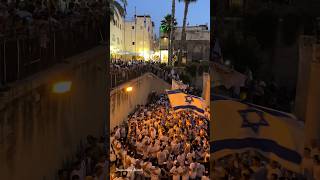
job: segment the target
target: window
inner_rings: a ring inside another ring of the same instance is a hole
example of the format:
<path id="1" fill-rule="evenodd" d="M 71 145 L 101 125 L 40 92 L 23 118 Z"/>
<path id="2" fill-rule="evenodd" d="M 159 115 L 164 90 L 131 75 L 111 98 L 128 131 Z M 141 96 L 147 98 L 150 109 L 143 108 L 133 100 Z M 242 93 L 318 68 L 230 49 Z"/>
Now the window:
<path id="1" fill-rule="evenodd" d="M 141 29 L 143 29 L 143 26 L 141 26 Z"/>
<path id="2" fill-rule="evenodd" d="M 119 37 L 117 37 L 117 44 L 120 44 Z"/>
<path id="3" fill-rule="evenodd" d="M 120 31 L 121 29 L 121 23 L 120 25 Z"/>
<path id="4" fill-rule="evenodd" d="M 132 45 L 135 45 L 135 42 L 132 42 Z"/>
<path id="5" fill-rule="evenodd" d="M 112 37 L 112 41 L 115 41 L 115 35 L 113 33 Z"/>
<path id="6" fill-rule="evenodd" d="M 132 29 L 134 29 L 134 26 L 132 26 Z"/>

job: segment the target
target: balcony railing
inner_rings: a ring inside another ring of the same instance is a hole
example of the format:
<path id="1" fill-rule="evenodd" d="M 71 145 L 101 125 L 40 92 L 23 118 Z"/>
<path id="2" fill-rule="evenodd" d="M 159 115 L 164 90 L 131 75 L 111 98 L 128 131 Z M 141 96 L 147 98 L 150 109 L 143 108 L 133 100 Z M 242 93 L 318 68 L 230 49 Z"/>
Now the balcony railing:
<path id="1" fill-rule="evenodd" d="M 69 23 L 64 23 L 64 27 L 54 28 L 49 26 L 48 31 L 41 33 L 42 32 L 25 35 L 21 35 L 12 37 L 6 36 L 0 37 L 0 87 L 7 84 L 27 77 L 50 67 L 60 62 L 64 59 L 75 55 L 97 46 L 105 34 L 100 23 L 89 21 L 81 21 L 83 20 L 76 21 L 74 20 Z"/>
<path id="2" fill-rule="evenodd" d="M 111 85 L 111 89 L 112 89 L 122 84 L 140 76 L 148 72 L 150 72 L 156 75 L 160 78 L 166 81 L 171 84 L 171 79 L 169 73 L 170 75 L 170 70 L 166 68 L 162 68 L 157 66 L 146 65 L 144 66 L 135 68 L 126 70 L 127 69 L 123 69 L 120 71 L 112 71 L 110 74 Z"/>

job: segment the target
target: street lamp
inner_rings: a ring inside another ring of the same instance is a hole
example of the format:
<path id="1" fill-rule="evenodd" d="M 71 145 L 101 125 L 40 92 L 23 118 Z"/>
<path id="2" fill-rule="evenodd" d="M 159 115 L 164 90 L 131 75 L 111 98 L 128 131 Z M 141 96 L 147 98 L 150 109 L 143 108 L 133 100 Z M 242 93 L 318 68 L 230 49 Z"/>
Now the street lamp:
<path id="1" fill-rule="evenodd" d="M 52 92 L 58 94 L 62 94 L 70 91 L 71 90 L 72 82 L 70 81 L 60 81 L 62 82 L 58 82 L 53 85 Z"/>
<path id="2" fill-rule="evenodd" d="M 133 87 L 129 86 L 131 87 L 127 87 L 126 90 L 126 92 L 131 92 L 133 89 Z"/>

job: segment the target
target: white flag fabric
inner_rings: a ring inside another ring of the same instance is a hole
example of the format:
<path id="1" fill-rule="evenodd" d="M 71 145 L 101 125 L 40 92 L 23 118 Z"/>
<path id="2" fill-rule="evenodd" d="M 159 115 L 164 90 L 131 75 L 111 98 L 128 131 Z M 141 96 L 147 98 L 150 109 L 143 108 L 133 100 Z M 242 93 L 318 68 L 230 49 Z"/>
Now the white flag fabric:
<path id="1" fill-rule="evenodd" d="M 179 89 L 183 90 L 187 89 L 188 85 L 182 83 L 182 82 L 172 79 L 172 90 L 179 90 Z"/>
<path id="2" fill-rule="evenodd" d="M 184 93 L 182 91 L 178 90 L 167 90 L 167 95 L 168 95 L 171 106 L 175 111 L 188 110 L 192 110 L 197 113 L 203 116 L 204 116 L 205 111 L 203 99 L 200 97 L 195 96 Z"/>
<path id="3" fill-rule="evenodd" d="M 267 157 L 280 163 L 286 168 L 295 172 L 300 172 L 300 165 L 302 158 L 301 154 L 302 154 L 304 147 L 304 124 L 296 119 L 293 115 L 248 103 L 243 103 L 236 100 L 232 100 L 219 96 L 211 96 L 212 100 L 211 107 L 214 115 L 211 123 L 213 123 L 212 136 L 211 153 L 213 153 L 213 158 L 218 159 L 232 153 L 239 152 L 252 149 L 256 150 Z"/>

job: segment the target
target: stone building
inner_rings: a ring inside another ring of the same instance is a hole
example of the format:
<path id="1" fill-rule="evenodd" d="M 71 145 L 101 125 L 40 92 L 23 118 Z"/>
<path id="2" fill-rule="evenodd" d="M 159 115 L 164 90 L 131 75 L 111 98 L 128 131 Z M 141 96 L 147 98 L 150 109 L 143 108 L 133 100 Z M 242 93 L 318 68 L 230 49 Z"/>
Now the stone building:
<path id="1" fill-rule="evenodd" d="M 125 23 L 125 51 L 134 54 L 143 58 L 147 61 L 153 53 L 155 47 L 154 42 L 155 37 L 154 32 L 154 23 L 151 19 L 150 15 L 137 15 L 136 17 L 130 20 L 126 20 Z"/>
<path id="2" fill-rule="evenodd" d="M 123 53 L 125 46 L 124 47 L 125 39 L 125 22 L 124 17 L 117 9 L 118 16 L 114 16 L 114 20 L 113 18 L 110 22 L 110 48 L 111 56 L 116 58 L 123 54 Z"/>
<path id="3" fill-rule="evenodd" d="M 205 60 L 209 61 L 210 57 L 210 31 L 207 25 L 200 25 L 198 26 L 187 26 L 186 29 L 186 45 L 187 61 L 194 61 Z M 181 44 L 181 39 L 182 27 L 177 27 L 174 33 L 174 35 L 173 46 L 175 51 L 178 51 Z"/>

